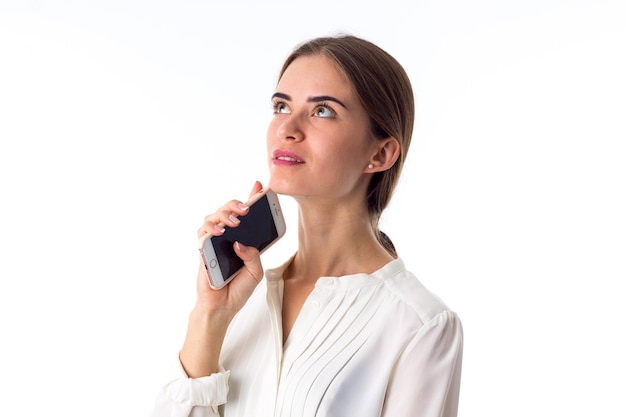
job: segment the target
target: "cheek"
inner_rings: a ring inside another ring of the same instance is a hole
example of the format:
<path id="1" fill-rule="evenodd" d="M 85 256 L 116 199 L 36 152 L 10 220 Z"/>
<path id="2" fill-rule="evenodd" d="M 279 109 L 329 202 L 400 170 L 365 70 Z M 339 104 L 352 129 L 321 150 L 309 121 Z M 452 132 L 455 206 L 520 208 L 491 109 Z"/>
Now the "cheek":
<path id="1" fill-rule="evenodd" d="M 272 120 L 268 125 L 266 132 L 266 141 L 269 146 L 271 139 L 275 137 L 275 130 L 273 127 L 274 122 L 272 118 Z"/>
<path id="2" fill-rule="evenodd" d="M 266 133 L 266 146 L 268 153 L 268 157 L 269 155 L 270 149 L 271 149 L 273 145 L 278 139 L 276 132 L 276 127 L 274 121 L 272 120 L 269 124 Z"/>
<path id="3" fill-rule="evenodd" d="M 328 147 L 324 150 L 324 168 L 320 170 L 320 175 L 338 178 L 342 181 L 351 181 L 356 177 L 360 176 L 364 159 L 363 149 L 350 144 L 342 146 Z"/>
<path id="4" fill-rule="evenodd" d="M 333 151 L 328 150 L 328 157 L 334 161 L 336 161 L 344 165 L 350 166 L 366 164 L 369 147 L 367 141 L 363 139 L 363 136 L 358 133 L 356 134 L 352 134 L 348 133 L 334 141 Z"/>

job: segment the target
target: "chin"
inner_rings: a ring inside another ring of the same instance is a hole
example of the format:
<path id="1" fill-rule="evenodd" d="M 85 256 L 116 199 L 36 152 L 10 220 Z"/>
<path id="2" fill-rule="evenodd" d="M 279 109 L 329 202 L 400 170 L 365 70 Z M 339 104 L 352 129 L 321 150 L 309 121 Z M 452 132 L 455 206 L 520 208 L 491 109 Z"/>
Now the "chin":
<path id="1" fill-rule="evenodd" d="M 294 197 L 301 197 L 309 194 L 315 190 L 311 190 L 311 184 L 307 181 L 304 185 L 301 181 L 297 181 L 293 178 L 277 177 L 271 177 L 268 183 L 268 187 L 273 190 L 276 194 Z"/>
<path id="2" fill-rule="evenodd" d="M 278 179 L 273 177 L 269 179 L 268 187 L 272 190 L 277 194 L 286 195 L 293 195 L 295 186 L 294 188 L 293 182 L 286 179 Z"/>

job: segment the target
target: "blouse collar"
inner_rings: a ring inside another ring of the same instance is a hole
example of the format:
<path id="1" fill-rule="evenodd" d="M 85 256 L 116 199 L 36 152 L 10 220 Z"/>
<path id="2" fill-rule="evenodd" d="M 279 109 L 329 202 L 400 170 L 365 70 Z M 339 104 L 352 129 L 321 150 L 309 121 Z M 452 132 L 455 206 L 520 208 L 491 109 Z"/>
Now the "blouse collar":
<path id="1" fill-rule="evenodd" d="M 330 287 L 348 289 L 353 288 L 358 288 L 371 285 L 375 285 L 405 270 L 405 266 L 402 259 L 398 258 L 391 261 L 379 269 L 370 274 L 366 273 L 358 273 L 345 275 L 337 277 L 331 276 L 323 276 L 318 278 L 316 285 L 319 288 L 328 288 Z M 284 272 L 293 259 L 295 254 L 279 267 L 266 270 L 265 275 L 266 279 L 270 282 L 282 281 Z"/>

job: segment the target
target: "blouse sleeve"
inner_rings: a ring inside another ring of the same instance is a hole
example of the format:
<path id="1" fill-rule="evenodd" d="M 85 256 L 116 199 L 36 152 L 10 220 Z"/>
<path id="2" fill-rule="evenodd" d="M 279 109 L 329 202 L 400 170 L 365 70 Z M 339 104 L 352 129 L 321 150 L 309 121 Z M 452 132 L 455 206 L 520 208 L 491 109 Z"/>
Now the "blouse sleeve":
<path id="1" fill-rule="evenodd" d="M 153 410 L 149 417 L 220 417 L 218 406 L 227 402 L 229 372 L 220 368 L 220 372 L 202 378 L 189 378 L 177 359 L 170 372 L 169 381 L 162 387 L 157 396 Z"/>
<path id="2" fill-rule="evenodd" d="M 444 311 L 425 324 L 400 357 L 389 385 L 383 413 L 383 417 L 453 417 L 457 416 L 460 385 L 463 343 L 463 334 L 461 322 L 454 312 Z"/>

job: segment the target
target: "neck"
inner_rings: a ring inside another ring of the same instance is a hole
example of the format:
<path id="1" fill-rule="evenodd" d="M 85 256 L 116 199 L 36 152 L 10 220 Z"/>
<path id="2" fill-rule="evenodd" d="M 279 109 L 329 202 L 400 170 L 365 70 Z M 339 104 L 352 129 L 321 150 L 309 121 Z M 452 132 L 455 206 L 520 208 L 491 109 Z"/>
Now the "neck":
<path id="1" fill-rule="evenodd" d="M 367 208 L 362 205 L 338 205 L 335 201 L 331 204 L 325 204 L 317 202 L 299 201 L 299 248 L 290 267 L 291 276 L 296 276 L 314 281 L 321 276 L 339 276 L 358 273 L 373 273 L 394 258 L 381 246 L 376 237 L 367 213 Z"/>

